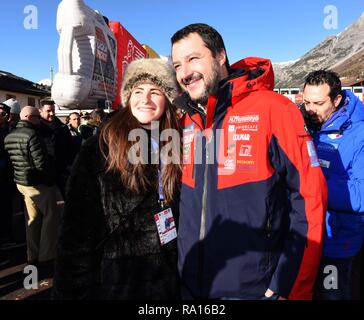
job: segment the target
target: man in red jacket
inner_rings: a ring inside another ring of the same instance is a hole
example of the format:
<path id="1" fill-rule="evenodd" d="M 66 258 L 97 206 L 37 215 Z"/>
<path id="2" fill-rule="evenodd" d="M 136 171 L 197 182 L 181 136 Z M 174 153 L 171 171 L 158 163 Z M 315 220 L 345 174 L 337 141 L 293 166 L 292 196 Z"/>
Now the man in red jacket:
<path id="1" fill-rule="evenodd" d="M 183 166 L 178 243 L 180 272 L 183 283 L 184 296 L 189 298 L 236 299 L 310 299 L 322 251 L 323 223 L 327 200 L 327 188 L 318 161 L 313 143 L 305 128 L 303 119 L 297 107 L 289 100 L 273 92 L 274 78 L 271 61 L 260 58 L 246 58 L 230 66 L 221 35 L 210 26 L 203 24 L 192 24 L 176 32 L 172 38 L 172 59 L 177 79 L 185 93 L 185 100 L 176 101 L 188 111 L 182 119 L 183 127 Z"/>

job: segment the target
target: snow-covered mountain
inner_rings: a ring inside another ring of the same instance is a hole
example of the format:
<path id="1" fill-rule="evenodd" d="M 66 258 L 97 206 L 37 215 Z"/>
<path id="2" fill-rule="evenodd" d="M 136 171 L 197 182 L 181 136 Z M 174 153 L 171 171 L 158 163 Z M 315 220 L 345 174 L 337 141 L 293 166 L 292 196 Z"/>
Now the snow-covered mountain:
<path id="1" fill-rule="evenodd" d="M 52 83 L 51 79 L 47 79 L 49 78 L 38 81 L 38 84 L 49 86 L 53 85 L 52 84 Z"/>
<path id="2" fill-rule="evenodd" d="M 346 78 L 350 77 L 345 73 L 349 73 L 351 78 L 363 78 L 364 62 L 364 12 L 361 17 L 354 23 L 349 26 L 343 31 L 336 35 L 328 37 L 312 49 L 299 59 L 292 62 L 278 63 L 272 64 L 275 72 L 276 87 L 295 87 L 302 86 L 304 79 L 309 72 L 320 69 L 331 69 L 339 73 L 341 77 Z M 350 67 L 355 61 L 355 68 Z M 344 64 L 346 67 L 342 68 Z"/>

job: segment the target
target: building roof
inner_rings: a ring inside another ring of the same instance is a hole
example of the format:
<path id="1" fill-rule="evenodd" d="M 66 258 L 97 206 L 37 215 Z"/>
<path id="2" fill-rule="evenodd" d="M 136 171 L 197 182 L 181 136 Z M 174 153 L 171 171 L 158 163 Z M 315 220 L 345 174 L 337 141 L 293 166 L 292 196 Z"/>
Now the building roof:
<path id="1" fill-rule="evenodd" d="M 43 85 L 38 84 L 8 72 L 0 70 L 0 90 L 23 93 L 42 97 L 43 96 L 50 96 L 50 87 Z"/>
<path id="2" fill-rule="evenodd" d="M 364 79 L 355 79 L 357 80 L 350 85 L 351 86 L 363 86 L 364 84 Z"/>
<path id="3" fill-rule="evenodd" d="M 347 87 L 356 86 L 363 86 L 364 84 L 364 79 L 357 78 L 351 77 L 353 78 L 341 78 L 342 86 L 349 86 Z"/>

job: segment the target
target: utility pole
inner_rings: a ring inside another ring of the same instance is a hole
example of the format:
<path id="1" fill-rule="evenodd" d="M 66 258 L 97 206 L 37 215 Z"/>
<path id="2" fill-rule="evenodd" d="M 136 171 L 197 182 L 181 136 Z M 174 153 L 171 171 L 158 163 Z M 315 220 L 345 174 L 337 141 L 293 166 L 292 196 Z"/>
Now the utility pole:
<path id="1" fill-rule="evenodd" d="M 53 68 L 51 65 L 50 69 L 50 73 L 51 87 L 53 84 Z"/>

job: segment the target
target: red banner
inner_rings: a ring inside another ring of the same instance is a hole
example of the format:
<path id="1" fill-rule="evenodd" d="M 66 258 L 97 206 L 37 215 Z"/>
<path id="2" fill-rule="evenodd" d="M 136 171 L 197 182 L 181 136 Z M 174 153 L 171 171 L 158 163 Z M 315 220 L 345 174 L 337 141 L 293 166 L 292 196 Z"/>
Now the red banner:
<path id="1" fill-rule="evenodd" d="M 130 62 L 137 59 L 144 58 L 147 56 L 146 50 L 142 46 L 119 22 L 109 21 L 109 26 L 115 35 L 117 42 L 117 66 L 118 70 L 117 81 L 117 87 L 115 100 L 113 101 L 112 108 L 115 109 L 121 104 L 120 91 L 123 74 L 126 68 Z"/>

